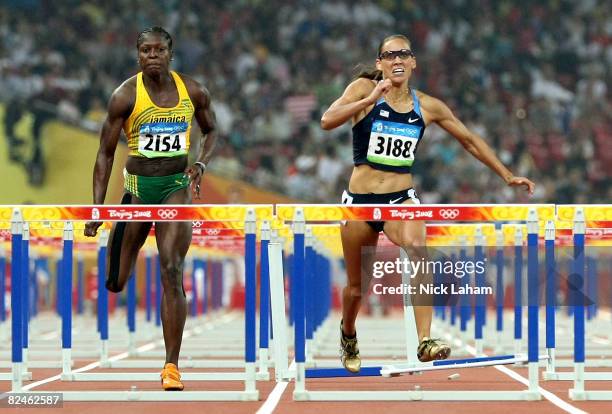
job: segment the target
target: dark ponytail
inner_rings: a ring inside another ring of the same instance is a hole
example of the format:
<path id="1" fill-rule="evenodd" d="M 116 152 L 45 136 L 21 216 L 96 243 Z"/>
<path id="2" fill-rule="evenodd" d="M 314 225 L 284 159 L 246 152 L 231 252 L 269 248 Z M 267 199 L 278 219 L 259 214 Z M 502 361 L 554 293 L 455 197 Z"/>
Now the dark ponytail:
<path id="1" fill-rule="evenodd" d="M 364 78 L 376 81 L 382 80 L 382 71 L 375 69 L 368 70 L 365 66 L 360 64 L 356 68 L 359 72 L 355 78 L 356 79 L 360 78 Z"/>
<path id="2" fill-rule="evenodd" d="M 383 80 L 382 71 L 375 69 L 370 69 L 368 70 L 366 66 L 362 64 L 356 65 L 356 70 L 358 73 L 355 79 L 362 78 L 370 79 L 376 81 Z M 380 54 L 385 43 L 391 40 L 398 39 L 404 40 L 411 48 L 411 43 L 409 39 L 405 36 L 400 34 L 395 34 L 387 37 L 382 40 L 378 47 L 377 54 L 377 59 Z"/>

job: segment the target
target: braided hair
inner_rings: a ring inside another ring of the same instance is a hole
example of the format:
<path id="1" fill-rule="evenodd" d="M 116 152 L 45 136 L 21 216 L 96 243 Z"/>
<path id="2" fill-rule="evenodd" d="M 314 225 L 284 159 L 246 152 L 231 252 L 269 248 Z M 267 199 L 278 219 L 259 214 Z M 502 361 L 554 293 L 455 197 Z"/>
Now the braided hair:
<path id="1" fill-rule="evenodd" d="M 169 50 L 172 51 L 172 38 L 170 34 L 163 28 L 159 26 L 154 26 L 143 30 L 138 36 L 137 41 L 137 47 L 138 49 L 144 40 L 145 36 L 152 33 L 157 34 L 166 40 Z"/>

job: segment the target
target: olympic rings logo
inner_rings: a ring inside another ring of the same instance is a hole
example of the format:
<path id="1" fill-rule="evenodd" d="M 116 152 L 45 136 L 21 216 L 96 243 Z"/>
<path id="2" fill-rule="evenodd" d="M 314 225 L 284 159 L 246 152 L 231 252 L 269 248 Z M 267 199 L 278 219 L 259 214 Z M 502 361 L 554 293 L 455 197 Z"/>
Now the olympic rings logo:
<path id="1" fill-rule="evenodd" d="M 441 214 L 442 218 L 452 220 L 456 218 L 459 214 L 460 213 L 458 209 L 441 209 L 440 212 L 440 216 Z"/>
<path id="2" fill-rule="evenodd" d="M 205 233 L 208 235 L 218 235 L 222 232 L 221 231 L 220 229 L 210 228 L 209 229 L 205 229 Z"/>
<path id="3" fill-rule="evenodd" d="M 158 211 L 158 214 L 160 218 L 169 220 L 173 219 L 178 215 L 178 211 L 175 209 L 162 209 Z"/>
<path id="4" fill-rule="evenodd" d="M 380 220 L 382 216 L 382 212 L 381 212 L 380 208 L 375 208 L 373 211 L 373 219 L 376 220 Z"/>
<path id="5" fill-rule="evenodd" d="M 194 221 L 192 226 L 195 228 L 199 228 L 203 226 L 203 222 L 201 221 Z"/>

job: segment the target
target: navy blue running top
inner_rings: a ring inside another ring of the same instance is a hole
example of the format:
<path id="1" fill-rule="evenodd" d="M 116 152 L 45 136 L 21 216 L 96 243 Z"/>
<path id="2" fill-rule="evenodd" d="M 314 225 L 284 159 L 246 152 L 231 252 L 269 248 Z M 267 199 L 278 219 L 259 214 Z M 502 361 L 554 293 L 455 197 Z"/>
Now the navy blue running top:
<path id="1" fill-rule="evenodd" d="M 410 173 L 415 159 L 416 150 L 422 138 L 425 128 L 425 123 L 421 113 L 419 101 L 416 92 L 412 89 L 413 109 L 407 113 L 401 113 L 394 111 L 382 97 L 377 102 L 372 110 L 352 128 L 353 138 L 353 157 L 355 165 L 367 164 L 373 168 L 379 170 L 401 173 Z"/>

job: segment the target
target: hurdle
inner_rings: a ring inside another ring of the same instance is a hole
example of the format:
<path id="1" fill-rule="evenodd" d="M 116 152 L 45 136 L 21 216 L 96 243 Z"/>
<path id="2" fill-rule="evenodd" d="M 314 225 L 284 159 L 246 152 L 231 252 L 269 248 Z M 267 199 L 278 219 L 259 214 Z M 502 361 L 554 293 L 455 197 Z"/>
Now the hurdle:
<path id="1" fill-rule="evenodd" d="M 141 221 L 170 221 L 169 215 L 162 216 L 159 211 L 171 209 L 175 212 L 176 219 L 185 221 L 200 220 L 245 220 L 245 287 L 246 291 L 245 318 L 245 355 L 244 372 L 241 378 L 244 382 L 244 391 L 187 391 L 180 393 L 170 393 L 154 391 L 118 391 L 63 392 L 64 401 L 126 401 L 130 400 L 153 401 L 236 401 L 256 400 L 260 397 L 256 385 L 255 314 L 256 220 L 271 217 L 272 211 L 271 206 L 187 206 L 179 205 L 143 206 L 93 206 L 65 207 L 45 206 L 43 210 L 50 209 L 54 215 L 45 219 L 65 222 L 63 268 L 61 283 L 65 292 L 72 292 L 72 249 L 73 235 L 72 220 L 88 220 L 94 218 L 104 221 L 122 221 L 128 218 Z M 41 207 L 14 206 L 13 213 L 12 231 L 14 278 L 14 282 L 18 286 L 11 291 L 15 297 L 12 301 L 13 356 L 12 387 L 13 392 L 23 391 L 20 373 L 22 372 L 22 324 L 23 314 L 20 285 L 23 276 L 21 268 L 21 257 L 22 227 L 21 210 L 26 220 L 33 214 L 33 210 Z M 71 361 L 71 338 L 70 329 L 72 306 L 72 300 L 62 300 L 63 377 L 73 379 L 84 374 L 72 371 L 68 361 Z M 135 380 L 134 374 L 130 374 L 130 379 Z M 184 379 L 189 380 L 189 375 L 183 375 Z M 27 392 L 37 394 L 36 390 Z M 160 379 L 154 373 L 156 381 Z"/>
<path id="2" fill-rule="evenodd" d="M 512 343 L 512 355 L 517 357 L 516 364 L 520 364 L 524 345 L 523 328 L 523 278 L 525 233 L 523 224 L 503 224 L 500 228 L 490 232 L 490 237 L 496 246 L 495 259 L 496 272 L 494 282 L 496 287 L 495 306 L 495 329 L 485 330 L 486 314 L 486 303 L 480 301 L 474 308 L 474 337 L 476 355 L 483 355 L 484 338 L 485 332 L 495 337 L 495 353 L 507 351 L 508 347 L 504 342 Z M 506 338 L 503 331 L 504 321 L 504 310 L 503 306 L 504 294 L 504 288 L 505 258 L 504 251 L 506 247 L 514 249 L 513 261 L 514 300 L 512 312 L 513 318 L 511 322 L 512 328 L 512 338 Z M 484 259 L 484 251 L 487 247 L 482 224 L 477 224 L 474 233 L 474 257 Z M 469 340 L 468 331 L 463 325 L 464 310 L 468 309 L 465 313 L 470 313 L 470 308 L 467 303 L 467 298 L 462 297 L 466 303 L 461 310 L 462 328 L 456 335 Z M 485 274 L 475 280 L 477 286 L 482 286 L 485 282 Z M 460 236 L 460 243 L 465 249 L 466 241 L 465 236 Z M 548 220 L 545 226 L 552 226 L 552 221 Z"/>
<path id="3" fill-rule="evenodd" d="M 527 361 L 529 365 L 529 389 L 518 391 L 465 391 L 450 393 L 446 391 L 336 391 L 310 391 L 306 389 L 307 372 L 315 373 L 305 369 L 305 334 L 304 276 L 304 225 L 308 221 L 371 220 L 425 219 L 431 221 L 444 221 L 448 220 L 487 221 L 498 217 L 502 220 L 518 220 L 527 221 L 528 231 L 528 268 L 530 297 L 537 297 L 538 235 L 538 220 L 551 219 L 554 215 L 554 205 L 512 205 L 503 207 L 490 205 L 459 205 L 455 206 L 441 205 L 399 205 L 395 206 L 383 205 L 362 205 L 356 206 L 334 205 L 277 205 L 277 215 L 281 220 L 292 221 L 294 238 L 294 273 L 296 318 L 295 323 L 295 345 L 296 367 L 294 399 L 300 401 L 344 401 L 389 400 L 465 400 L 469 401 L 486 400 L 531 400 L 540 399 L 538 380 L 538 367 L 540 358 L 538 354 L 538 305 L 528 303 L 529 331 L 529 341 Z M 385 366 L 386 372 L 391 371 Z M 502 363 L 503 359 L 496 362 Z"/>
<path id="4" fill-rule="evenodd" d="M 604 246 L 609 246 L 609 242 L 604 231 L 612 225 L 605 218 L 607 206 L 594 206 L 578 207 L 570 206 L 558 206 L 558 213 L 559 223 L 565 227 L 569 223 L 573 228 L 564 228 L 558 244 L 568 243 L 576 248 L 578 242 L 586 244 L 590 240 L 592 244 L 599 243 Z M 547 351 L 550 357 L 548 366 L 543 375 L 544 380 L 575 380 L 575 375 L 571 372 L 556 372 L 557 367 L 575 367 L 575 361 L 566 359 L 560 360 L 558 355 L 572 356 L 576 348 L 574 344 L 559 352 L 555 337 L 556 332 L 554 307 L 556 298 L 550 293 L 547 303 Z M 584 359 L 583 363 L 585 367 L 611 367 L 612 361 L 601 357 L 610 355 L 609 347 L 604 344 L 597 344 L 593 338 L 589 349 L 584 348 Z M 584 263 L 580 264 L 576 263 L 578 252 L 574 251 L 572 255 L 571 272 L 585 277 L 587 284 L 587 291 L 578 293 L 585 294 L 590 298 L 596 298 L 597 292 L 595 289 L 593 259 L 589 261 L 586 273 Z M 610 375 L 603 372 L 584 372 L 584 379 L 593 380 L 607 380 L 612 379 Z M 594 324 L 592 310 L 598 301 L 595 299 L 595 305 L 587 307 L 587 318 Z M 548 283 L 551 292 L 556 289 L 554 285 L 555 279 Z M 577 240 L 576 234 L 583 234 L 582 240 Z M 568 306 L 568 310 L 575 310 L 576 306 Z M 594 221 L 603 217 L 603 222 Z M 576 302 L 570 298 L 570 303 Z M 589 355 L 596 357 L 589 359 Z M 575 270 L 577 265 L 580 271 Z M 582 208 L 585 212 L 580 212 Z"/>
<path id="5" fill-rule="evenodd" d="M 405 373 L 423 372 L 442 369 L 451 364 L 456 368 L 466 368 L 509 364 L 522 365 L 529 362 L 529 356 L 520 353 L 522 332 L 522 304 L 521 300 L 523 232 L 521 227 L 516 227 L 514 236 L 515 258 L 515 278 L 516 290 L 514 311 L 515 319 L 515 353 L 511 355 L 485 356 L 483 347 L 486 307 L 485 297 L 477 296 L 474 306 L 474 323 L 473 336 L 475 345 L 474 352 L 475 358 L 457 359 L 442 361 L 436 361 L 428 364 L 414 363 L 396 365 L 381 368 L 381 374 L 388 377 Z M 496 255 L 496 263 L 497 269 L 495 281 L 497 286 L 496 299 L 496 317 L 497 349 L 501 343 L 501 335 L 503 319 L 503 247 L 505 243 L 503 235 L 500 230 L 488 233 L 494 236 L 497 248 Z M 483 224 L 476 224 L 473 232 L 474 240 L 474 259 L 482 261 L 485 257 L 486 244 Z M 534 286 L 534 277 L 529 279 L 528 295 L 528 308 L 532 313 L 537 304 L 537 286 Z M 533 250 L 528 252 L 529 262 L 534 266 L 532 257 L 537 257 L 537 244 L 532 240 L 528 240 L 528 248 Z M 486 283 L 486 272 L 475 275 L 475 287 L 483 287 Z M 553 220 L 547 220 L 544 226 L 548 235 L 552 231 L 554 237 L 554 225 Z M 554 255 L 554 238 L 553 236 L 551 249 L 546 252 L 546 260 L 547 264 Z M 463 249 L 466 244 L 466 235 L 459 236 L 459 244 Z M 466 336 L 468 330 L 467 323 L 462 323 L 460 333 Z M 461 314 L 463 321 L 466 308 L 469 313 L 469 306 L 462 304 Z M 539 355 L 537 360 L 545 362 L 550 358 L 546 355 Z M 537 274 L 536 268 L 532 267 L 530 274 Z M 459 225 L 466 227 L 461 230 L 469 230 L 469 225 Z M 462 250 L 460 255 L 463 259 L 466 253 Z M 446 334 L 447 339 L 452 339 L 453 335 Z M 538 319 L 533 315 L 528 320 Z M 532 235 L 534 227 L 529 225 Z M 529 325 L 530 333 L 533 328 Z M 532 237 L 537 237 L 537 232 Z M 415 355 L 413 350 L 410 355 Z M 447 226 L 452 228 L 452 224 Z"/>
<path id="6" fill-rule="evenodd" d="M 427 225 L 428 244 L 431 248 L 433 241 L 433 246 L 443 246 L 450 245 L 453 235 L 463 234 L 459 238 L 461 249 L 460 258 L 464 261 L 467 254 L 465 250 L 466 239 L 465 236 L 468 235 L 483 239 L 475 246 L 475 252 L 483 256 L 484 238 L 485 233 L 482 229 L 486 229 L 486 234 L 490 241 L 495 234 L 494 226 L 490 225 L 474 224 L 441 224 L 431 223 Z M 325 338 L 319 337 L 321 349 L 317 345 L 317 355 L 323 355 L 328 357 L 333 355 L 334 361 L 323 360 L 310 363 L 314 350 L 309 341 L 309 322 L 312 318 L 308 317 L 310 310 L 307 308 L 306 317 L 306 335 L 307 341 L 306 345 L 307 355 L 306 367 L 310 368 L 315 367 L 325 367 L 337 365 L 337 345 L 335 345 L 337 334 L 337 326 L 332 327 L 333 333 L 329 333 L 329 324 L 326 324 L 325 334 Z M 390 344 L 387 339 L 384 342 L 384 347 L 376 351 L 369 348 L 373 345 L 362 337 L 360 343 L 362 351 L 368 349 L 367 353 L 379 356 L 391 352 L 391 357 L 395 359 L 403 354 L 407 361 L 412 361 L 416 365 L 414 348 L 415 350 L 417 345 L 414 341 L 414 336 L 409 334 L 412 329 L 405 329 L 404 332 L 408 346 L 402 343 L 402 346 Z M 403 295 L 404 303 L 404 319 L 408 326 L 414 326 L 414 318 L 407 295 Z M 317 224 L 313 225 L 309 224 L 306 228 L 305 242 L 306 248 L 306 258 L 307 262 L 311 262 L 308 257 L 309 233 L 313 232 L 309 230 L 319 230 L 323 227 L 331 225 Z M 461 313 L 462 320 L 461 333 L 467 333 L 468 327 L 467 323 L 469 315 L 465 314 L 470 312 L 470 307 L 464 304 Z M 478 317 L 478 312 L 476 317 L 481 319 L 480 327 L 476 323 L 472 330 L 476 338 L 479 329 L 481 330 L 480 335 L 482 338 L 484 325 L 484 315 Z M 307 369 L 307 378 L 315 376 L 320 377 L 336 376 L 323 372 L 315 372 L 311 369 Z M 306 268 L 306 298 L 310 294 L 312 282 L 308 282 L 312 269 Z M 386 364 L 395 364 L 396 361 L 387 360 L 385 361 L 370 361 L 370 363 L 375 365 Z M 392 245 L 383 235 L 379 245 L 382 246 Z M 376 366 L 371 367 L 366 367 L 369 372 L 375 372 L 374 376 L 379 374 Z M 407 274 L 403 274 L 403 284 L 408 285 L 410 279 Z M 336 237 L 332 242 L 337 244 L 337 237 L 339 233 L 338 225 L 335 225 Z M 511 362 L 521 364 L 521 355 L 516 355 L 517 359 Z M 317 308 L 326 307 L 322 303 L 317 303 Z M 359 375 L 363 376 L 366 371 L 363 368 Z M 473 356 L 469 350 L 465 356 Z M 454 350 L 453 355 L 458 356 L 457 350 Z M 318 294 L 317 299 L 325 295 Z M 403 364 L 403 366 L 411 367 L 412 365 Z M 405 255 L 404 251 L 400 251 L 400 254 Z M 371 327 L 365 329 L 368 333 Z M 317 292 L 321 292 L 320 288 L 317 288 Z M 346 376 L 355 376 L 353 373 Z M 480 310 L 484 311 L 482 304 Z M 522 247 L 522 239 L 521 237 L 520 244 Z M 480 281 L 480 286 L 485 282 Z M 477 351 L 477 355 L 483 353 Z M 504 244 L 499 242 L 498 246 Z M 451 318 L 453 324 L 455 319 Z M 409 342 L 412 338 L 413 344 Z M 337 371 L 344 371 L 342 368 Z M 450 309 L 455 310 L 454 306 Z M 316 283 L 316 277 L 313 282 Z M 442 242 L 437 240 L 445 240 Z"/>
<path id="7" fill-rule="evenodd" d="M 104 274 L 104 272 L 100 273 L 103 274 Z M 103 263 L 105 262 L 103 261 L 102 261 Z"/>
<path id="8" fill-rule="evenodd" d="M 429 247 L 452 245 L 451 241 L 457 241 L 457 235 L 461 232 L 468 232 L 461 234 L 474 236 L 484 228 L 488 237 L 494 233 L 494 225 L 458 224 L 453 223 L 447 224 L 427 223 L 427 241 Z M 378 356 L 389 355 L 391 359 L 404 358 L 415 363 L 415 350 L 417 346 L 414 335 L 410 334 L 412 328 L 406 328 L 404 332 L 404 343 L 389 342 L 389 339 L 385 339 L 383 348 L 369 349 L 373 344 L 367 338 L 361 337 L 360 344 L 362 351 L 368 349 L 367 353 L 376 352 Z M 414 326 L 414 318 L 410 303 L 410 295 L 402 295 L 404 310 L 404 323 L 408 326 Z M 470 308 L 464 303 L 461 307 L 461 331 L 467 333 Z M 466 240 L 464 236 L 459 236 L 460 255 L 462 260 L 467 253 L 465 249 Z M 451 330 L 456 328 L 457 306 L 452 306 L 451 311 Z M 382 236 L 379 240 L 379 247 L 394 246 L 386 237 Z M 309 228 L 317 229 L 326 225 L 318 224 L 308 224 L 306 228 L 306 243 L 308 243 L 308 234 Z M 402 273 L 402 284 L 408 286 L 411 279 L 409 273 Z M 321 345 L 322 348 L 327 350 L 325 356 L 330 356 L 332 347 L 328 339 L 327 343 Z M 436 313 L 444 314 L 444 307 L 434 306 Z M 380 362 L 376 361 L 375 365 L 395 363 L 395 361 L 388 360 Z M 315 361 L 315 366 L 323 367 L 327 361 Z M 334 326 L 332 337 L 335 343 L 338 328 Z M 333 353 L 335 364 L 337 359 L 337 346 Z M 400 250 L 401 259 L 406 257 L 405 251 Z M 308 316 L 306 317 L 308 339 Z M 307 342 L 308 356 L 311 353 Z M 473 329 L 474 333 L 478 326 L 474 325 Z M 337 236 L 333 242 L 337 243 Z M 307 282 L 307 295 L 309 290 Z M 371 329 L 366 328 L 366 333 Z M 462 297 L 463 301 L 468 298 Z"/>
<path id="9" fill-rule="evenodd" d="M 244 361 L 229 359 L 215 359 L 219 357 L 228 357 L 239 356 L 239 344 L 223 345 L 223 349 L 209 349 L 203 350 L 198 347 L 194 348 L 185 343 L 182 349 L 182 354 L 189 354 L 189 359 L 180 359 L 181 366 L 189 368 L 244 368 Z M 235 222 L 209 222 L 220 228 L 207 227 L 205 222 L 197 222 L 197 228 L 194 224 L 194 246 L 202 247 L 203 237 L 207 234 L 213 234 L 213 238 L 222 235 L 229 235 L 231 240 L 244 239 L 244 230 L 235 228 Z M 165 357 L 164 351 L 146 350 L 141 352 L 135 352 L 134 356 L 145 357 L 143 358 L 157 357 L 158 359 L 118 360 L 108 361 L 102 365 L 106 368 L 159 368 L 159 358 Z M 199 289 L 195 280 L 195 268 L 204 272 L 204 267 L 211 266 L 219 261 L 213 261 L 214 255 L 208 256 L 209 252 L 204 255 L 199 254 L 192 260 L 192 293 L 196 295 L 191 304 L 191 321 L 197 313 L 197 294 L 193 289 Z M 205 300 L 208 289 L 206 285 L 212 274 L 211 285 L 212 295 L 218 294 L 215 279 L 221 280 L 221 276 L 214 273 L 209 274 L 206 270 L 206 276 L 202 278 L 202 294 Z M 204 333 L 203 329 L 209 330 L 219 326 L 218 322 L 207 320 L 214 319 L 214 316 L 198 319 L 198 323 L 205 325 L 202 330 L 198 325 L 191 330 L 197 335 Z M 149 249 L 145 249 L 146 280 L 151 280 L 152 266 L 152 255 Z M 151 319 L 150 282 L 146 286 L 146 308 L 147 320 Z M 223 380 L 241 380 L 243 374 L 237 373 L 225 373 L 221 376 Z M 205 348 L 209 346 L 217 347 L 222 346 L 213 338 L 207 338 Z M 265 379 L 265 373 L 257 373 L 257 379 Z M 203 357 L 213 357 L 213 360 L 207 360 L 193 359 Z M 209 270 L 220 271 L 222 266 L 215 266 Z M 160 323 L 158 315 L 156 315 L 155 322 L 157 327 Z M 210 303 L 213 312 L 216 305 L 214 301 Z M 262 223 L 262 230 L 265 226 L 266 219 Z M 204 301 L 204 310 L 208 304 Z M 156 277 L 156 283 L 160 277 Z M 159 289 L 156 288 L 156 296 Z M 155 378 L 148 375 L 150 379 Z"/>
<path id="10" fill-rule="evenodd" d="M 29 340 L 24 342 L 24 352 L 29 345 L 32 345 L 26 352 L 33 357 L 28 359 L 24 354 L 24 362 L 28 367 L 45 368 L 61 368 L 60 355 L 55 355 L 61 351 L 61 347 L 56 344 L 54 338 L 60 338 L 58 334 L 54 334 L 55 330 L 50 330 L 61 322 L 61 318 L 45 315 L 43 320 L 34 319 L 37 311 L 36 307 L 37 285 L 26 280 L 33 275 L 26 272 L 24 276 L 26 283 L 23 293 L 25 302 L 32 294 L 34 298 L 31 304 L 24 303 L 24 308 L 28 308 L 33 314 L 28 314 L 24 321 L 24 333 L 31 331 Z M 44 261 L 48 260 L 43 254 L 40 258 L 36 250 L 43 246 L 57 246 L 58 243 L 53 233 L 64 231 L 55 227 L 56 222 L 52 227 L 50 223 L 32 222 L 28 232 L 26 229 L 28 222 L 24 222 L 23 242 L 24 247 L 22 268 L 27 269 L 28 261 L 34 260 L 35 270 L 44 266 Z M 80 348 L 75 353 L 77 357 L 96 357 L 97 349 L 87 349 Z M 85 326 L 78 327 L 76 323 L 72 323 L 75 330 L 75 336 L 81 341 L 87 337 L 81 333 Z M 62 269 L 60 265 L 57 274 L 57 282 L 61 280 Z M 48 243 L 41 242 L 44 234 L 51 238 Z M 30 249 L 28 245 L 28 237 L 32 245 Z M 0 366 L 7 367 L 3 361 Z M 60 258 L 58 262 L 61 266 L 62 262 Z M 82 242 L 81 247 L 86 246 Z M 2 351 L 3 357 L 6 351 Z"/>
<path id="11" fill-rule="evenodd" d="M 576 286 L 571 285 L 573 296 L 572 301 L 574 328 L 574 371 L 568 376 L 558 373 L 559 379 L 569 379 L 574 381 L 574 386 L 569 391 L 569 397 L 574 400 L 612 400 L 612 390 L 585 390 L 585 380 L 612 380 L 612 372 L 585 372 L 585 304 L 582 298 L 583 294 Z M 574 261 L 574 271 L 577 280 L 584 280 L 585 274 L 585 236 L 587 224 L 587 218 L 593 220 L 601 219 L 608 220 L 612 215 L 612 206 L 558 206 L 558 215 L 571 214 L 567 210 L 574 211 L 573 223 Z M 604 214 L 598 217 L 594 214 L 584 214 L 590 210 L 603 210 Z"/>
<path id="12" fill-rule="evenodd" d="M 19 300 L 23 310 L 22 314 L 15 315 L 11 314 L 11 338 L 18 329 L 21 348 L 20 355 L 12 361 L 13 371 L 9 374 L 4 373 L 0 375 L 0 379 L 6 380 L 11 379 L 13 383 L 32 379 L 32 373 L 28 371 L 28 325 L 29 309 L 28 311 L 29 296 L 27 283 L 23 284 L 18 282 L 13 284 L 13 276 L 11 279 L 11 304 L 13 300 Z M 28 263 L 29 251 L 28 247 L 29 233 L 29 228 L 27 223 L 20 226 L 16 223 L 20 215 L 13 215 L 11 225 L 11 232 L 14 239 L 19 231 L 21 237 L 16 237 L 16 241 L 12 241 L 12 250 L 16 249 L 20 251 L 12 255 L 12 261 L 18 261 L 17 271 L 28 275 Z M 4 269 L 2 270 L 2 289 L 0 292 L 4 299 Z M 14 371 L 16 368 L 15 362 L 19 362 L 20 373 Z M 17 376 L 19 376 L 19 381 L 17 381 Z M 19 318 L 18 324 L 16 319 Z"/>
<path id="13" fill-rule="evenodd" d="M 147 381 L 159 381 L 159 376 L 155 373 L 122 373 L 114 372 L 112 373 L 76 373 L 65 379 L 72 381 L 124 381 L 128 380 Z M 219 380 L 226 381 L 245 380 L 246 373 L 242 372 L 232 373 L 234 372 L 222 373 L 188 373 L 183 373 L 182 377 L 187 381 L 202 381 Z M 130 292 L 135 292 L 128 284 L 128 299 L 130 296 Z M 191 330 L 197 333 L 203 333 L 197 327 Z M 128 300 L 128 304 L 132 303 L 132 311 L 134 308 L 134 300 Z M 146 361 L 138 361 L 140 366 L 145 365 Z M 163 353 L 159 352 L 153 355 L 163 357 Z M 254 263 L 253 266 L 247 265 L 247 269 L 254 267 Z M 251 256 L 247 252 L 247 259 Z M 130 315 L 129 308 L 128 309 L 128 319 Z M 159 362 L 156 363 L 155 367 L 159 366 Z M 111 361 L 108 365 L 113 366 Z M 210 327 L 212 325 L 208 324 L 206 326 Z M 132 352 L 139 355 L 141 353 Z M 156 294 L 160 291 L 158 288 Z M 250 336 L 247 333 L 247 338 Z M 133 325 L 133 321 L 130 323 Z"/>
<path id="14" fill-rule="evenodd" d="M 54 354 L 56 351 L 63 352 L 61 349 L 57 350 L 57 345 L 47 345 L 48 340 L 59 337 L 53 330 L 50 334 L 43 335 L 48 339 L 43 338 L 33 341 L 38 344 L 35 349 L 30 352 L 35 355 L 43 355 L 47 357 Z M 58 230 L 64 232 L 55 225 L 62 222 L 37 222 L 33 221 L 32 224 L 38 224 L 30 227 L 33 237 L 36 233 L 40 239 L 41 233 L 45 233 L 49 236 L 54 232 Z M 29 367 L 50 368 L 61 368 L 64 361 L 52 360 L 40 360 L 39 359 L 26 361 Z M 27 269 L 28 249 L 27 241 L 29 237 L 28 226 L 27 220 L 23 225 L 24 231 L 22 240 L 24 244 L 22 268 Z M 60 265 L 58 269 L 57 278 L 58 283 L 63 283 L 62 275 L 63 269 L 62 260 L 57 261 Z M 86 357 L 95 356 L 95 352 L 78 350 L 77 356 Z M 46 318 L 47 327 L 53 326 L 57 323 L 61 323 L 61 320 L 49 319 Z M 28 320 L 24 320 L 24 332 L 27 332 L 29 328 L 29 317 Z M 40 264 L 34 249 L 32 256 L 35 256 L 35 267 Z M 101 230 L 101 235 L 100 239 L 104 242 L 105 230 Z M 36 310 L 36 300 L 31 306 L 34 313 Z M 21 283 L 24 290 L 28 288 L 28 283 Z M 24 278 L 26 282 L 28 274 L 25 273 Z M 61 297 L 58 290 L 58 297 L 60 303 Z M 23 349 L 25 350 L 27 346 L 24 342 Z M 35 296 L 37 290 L 33 288 Z M 24 354 L 24 367 L 26 359 Z M 78 336 L 82 340 L 82 334 Z M 101 295 L 106 293 L 102 290 Z M 100 295 L 98 301 L 103 297 Z M 28 298 L 27 291 L 25 298 Z M 71 365 L 75 361 L 70 361 Z M 2 366 L 5 366 L 3 362 Z"/>

